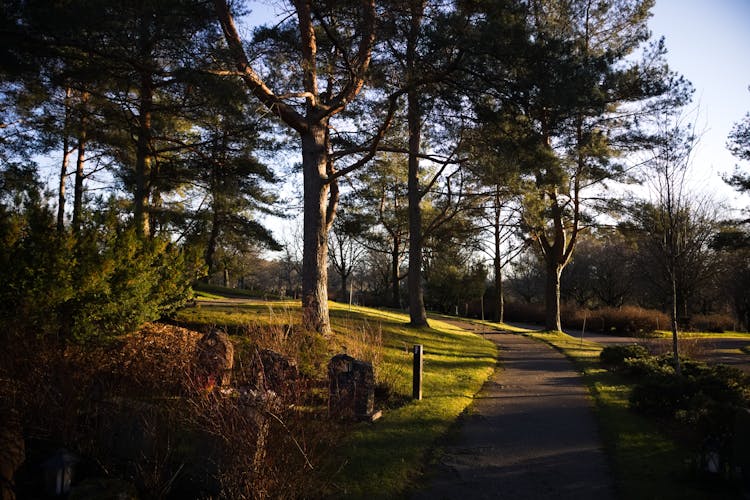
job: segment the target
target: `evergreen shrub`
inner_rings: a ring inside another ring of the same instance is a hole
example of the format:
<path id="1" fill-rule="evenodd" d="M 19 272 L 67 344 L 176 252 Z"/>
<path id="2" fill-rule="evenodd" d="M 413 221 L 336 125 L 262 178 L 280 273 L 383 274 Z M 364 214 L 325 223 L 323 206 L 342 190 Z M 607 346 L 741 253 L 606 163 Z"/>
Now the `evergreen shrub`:
<path id="1" fill-rule="evenodd" d="M 648 350 L 643 346 L 635 344 L 631 344 L 629 345 L 616 345 L 604 347 L 600 354 L 600 360 L 603 365 L 614 368 L 622 368 L 627 359 L 636 359 L 643 358 L 649 355 Z"/>
<path id="2" fill-rule="evenodd" d="M 198 274 L 198 260 L 164 238 L 140 238 L 118 215 L 113 207 L 88 218 L 77 233 L 56 230 L 53 214 L 41 201 L 31 201 L 21 210 L 0 209 L 0 281 L 4 285 L 0 290 L 0 318 L 12 333 L 57 336 L 66 341 L 73 340 L 83 341 L 109 337 L 134 330 L 141 324 L 167 315 L 192 297 L 191 284 Z"/>

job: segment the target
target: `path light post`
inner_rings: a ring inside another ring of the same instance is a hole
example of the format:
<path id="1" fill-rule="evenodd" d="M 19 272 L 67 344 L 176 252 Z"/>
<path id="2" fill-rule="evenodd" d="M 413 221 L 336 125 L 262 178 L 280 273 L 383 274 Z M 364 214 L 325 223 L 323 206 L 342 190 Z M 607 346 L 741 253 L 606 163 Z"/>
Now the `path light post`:
<path id="1" fill-rule="evenodd" d="M 413 350 L 413 399 L 420 400 L 422 399 L 422 385 L 423 363 L 423 345 L 414 345 Z"/>

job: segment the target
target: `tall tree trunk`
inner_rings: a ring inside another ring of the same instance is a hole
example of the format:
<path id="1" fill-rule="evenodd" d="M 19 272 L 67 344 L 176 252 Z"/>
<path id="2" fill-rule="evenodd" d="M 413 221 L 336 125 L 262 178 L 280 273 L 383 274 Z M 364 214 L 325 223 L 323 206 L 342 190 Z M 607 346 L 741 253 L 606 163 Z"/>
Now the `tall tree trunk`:
<path id="1" fill-rule="evenodd" d="M 503 280 L 502 267 L 500 261 L 500 257 L 496 256 L 494 260 L 494 264 L 496 297 L 496 301 L 497 311 L 495 317 L 496 322 L 500 323 L 504 322 L 504 299 Z"/>
<path id="2" fill-rule="evenodd" d="M 411 0 L 409 8 L 411 17 L 406 52 L 406 69 L 409 88 L 407 92 L 407 116 L 409 140 L 408 171 L 408 177 L 407 188 L 408 192 L 409 240 L 408 284 L 410 324 L 417 327 L 427 325 L 427 320 L 423 294 L 422 273 L 422 220 L 421 207 L 422 193 L 420 189 L 419 174 L 419 155 L 421 143 L 421 109 L 419 101 L 419 91 L 415 84 L 421 70 L 417 66 L 417 48 L 425 6 L 425 0 Z"/>
<path id="3" fill-rule="evenodd" d="M 673 359 L 676 373 L 679 377 L 681 374 L 681 365 L 679 357 L 678 340 L 678 323 L 677 319 L 678 315 L 678 302 L 677 283 L 673 273 L 670 280 L 671 282 L 671 299 L 670 322 L 672 337 Z"/>
<path id="4" fill-rule="evenodd" d="M 81 129 L 79 132 L 77 153 L 75 177 L 74 180 L 74 198 L 72 220 L 72 228 L 74 234 L 78 234 L 80 230 L 83 200 L 83 191 L 84 169 L 85 157 L 86 135 L 85 129 Z"/>
<path id="5" fill-rule="evenodd" d="M 302 147 L 302 163 L 304 182 L 303 260 L 302 269 L 302 303 L 304 324 L 325 335 L 331 334 L 331 330 L 328 310 L 327 275 L 329 213 L 329 199 L 330 187 L 327 177 L 328 162 L 326 144 L 327 123 L 309 126 L 309 131 L 301 133 Z"/>
<path id="6" fill-rule="evenodd" d="M 74 196 L 72 220 L 72 227 L 73 233 L 77 235 L 80 230 L 83 205 L 83 194 L 84 190 L 83 185 L 84 176 L 85 150 L 87 139 L 86 109 L 88 98 L 88 94 L 84 92 L 81 97 L 81 114 L 79 122 L 78 138 L 76 168 L 74 182 Z"/>
<path id="7" fill-rule="evenodd" d="M 554 261 L 547 260 L 547 267 L 545 293 L 545 329 L 552 331 L 561 331 L 560 298 L 560 277 L 564 266 Z"/>
<path id="8" fill-rule="evenodd" d="M 64 232 L 65 199 L 66 181 L 70 155 L 73 153 L 70 147 L 70 137 L 69 133 L 71 116 L 71 106 L 70 102 L 72 95 L 72 89 L 67 86 L 64 104 L 65 112 L 63 130 L 63 156 L 61 165 L 58 198 L 57 228 L 58 232 Z"/>
<path id="9" fill-rule="evenodd" d="M 136 148 L 134 216 L 136 229 L 139 236 L 144 237 L 150 234 L 150 220 L 148 212 L 148 206 L 150 194 L 151 160 L 152 162 L 150 147 L 151 140 L 153 97 L 153 86 L 149 75 L 143 74 L 141 80 L 139 111 L 139 127 Z"/>
<path id="10" fill-rule="evenodd" d="M 158 178 L 160 174 L 158 162 L 152 161 L 150 165 L 149 179 L 150 193 L 151 191 L 149 206 L 149 234 L 151 238 L 155 237 L 160 225 L 160 213 L 163 203 Z"/>
<path id="11" fill-rule="evenodd" d="M 303 161 L 304 209 L 302 289 L 303 322 L 306 326 L 326 335 L 331 332 L 328 312 L 327 277 L 328 232 L 336 212 L 338 193 L 332 161 L 328 156 L 328 122 L 330 117 L 344 110 L 361 91 L 369 68 L 376 29 L 376 8 L 374 0 L 362 1 L 363 12 L 359 46 L 349 68 L 349 78 L 335 96 L 329 94 L 321 101 L 318 86 L 319 82 L 316 33 L 312 1 L 293 1 L 298 20 L 303 87 L 307 95 L 307 108 L 304 116 L 273 93 L 251 66 L 226 0 L 214 0 L 214 6 L 231 53 L 243 79 L 253 94 L 275 115 L 301 135 Z M 349 167 L 350 171 L 360 167 L 374 155 L 374 149 Z M 387 120 L 376 139 L 376 143 L 382 138 L 396 107 L 392 106 Z"/>
<path id="12" fill-rule="evenodd" d="M 413 88 L 407 94 L 407 114 L 409 133 L 408 180 L 409 247 L 409 263 L 408 283 L 410 324 L 417 327 L 427 325 L 427 320 L 423 294 L 422 273 L 422 226 L 421 203 L 422 196 L 419 180 L 419 161 L 418 156 L 421 140 L 421 125 L 418 92 Z"/>
<path id="13" fill-rule="evenodd" d="M 399 267 L 400 259 L 400 243 L 399 238 L 394 236 L 393 239 L 393 245 L 391 251 L 391 304 L 393 308 L 399 309 L 401 308 L 400 293 L 400 271 Z"/>
<path id="14" fill-rule="evenodd" d="M 215 258 L 216 250 L 220 227 L 220 217 L 216 210 L 214 205 L 214 212 L 212 218 L 212 222 L 211 229 L 205 252 L 205 262 L 207 269 L 207 282 L 216 269 L 215 262 Z"/>
<path id="15" fill-rule="evenodd" d="M 348 273 L 344 272 L 342 272 L 340 278 L 341 276 L 341 299 L 339 299 L 343 302 L 346 302 L 349 295 L 348 284 Z"/>
<path id="16" fill-rule="evenodd" d="M 504 322 L 504 305 L 503 282 L 502 267 L 501 244 L 501 232 L 500 187 L 496 185 L 495 200 L 494 225 L 494 257 L 493 261 L 495 281 L 496 299 L 497 312 L 495 318 L 498 323 Z"/>

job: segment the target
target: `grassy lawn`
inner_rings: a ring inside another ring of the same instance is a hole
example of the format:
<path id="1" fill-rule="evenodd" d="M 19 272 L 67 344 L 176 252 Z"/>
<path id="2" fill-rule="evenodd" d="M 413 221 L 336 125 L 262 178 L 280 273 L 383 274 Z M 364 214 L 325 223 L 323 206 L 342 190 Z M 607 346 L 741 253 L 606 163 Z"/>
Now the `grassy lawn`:
<path id="1" fill-rule="evenodd" d="M 374 423 L 352 423 L 345 439 L 333 453 L 340 466 L 332 478 L 331 496 L 353 498 L 394 498 L 411 487 L 411 482 L 418 476 L 426 455 L 471 401 L 495 368 L 497 350 L 494 344 L 478 336 L 437 320 L 430 320 L 430 328 L 413 329 L 407 326 L 409 317 L 399 313 L 345 305 L 330 302 L 330 313 L 334 336 L 328 344 L 328 356 L 345 351 L 354 356 L 374 361 L 377 378 L 385 383 L 405 401 L 411 395 L 412 345 L 422 344 L 424 349 L 423 401 L 413 401 L 385 411 L 383 417 Z M 268 326 L 299 323 L 301 310 L 297 301 L 277 302 L 224 299 L 204 295 L 195 305 L 180 312 L 176 319 L 187 324 L 221 326 L 240 328 L 247 325 L 264 325 Z"/>
<path id="2" fill-rule="evenodd" d="M 684 339 L 695 339 L 699 338 L 720 339 L 718 338 L 729 339 L 746 339 L 750 340 L 750 333 L 746 332 L 737 332 L 731 331 L 719 333 L 709 332 L 685 332 L 679 331 L 678 334 L 679 338 Z M 651 337 L 660 338 L 672 338 L 672 331 L 667 331 L 659 330 L 652 333 Z"/>

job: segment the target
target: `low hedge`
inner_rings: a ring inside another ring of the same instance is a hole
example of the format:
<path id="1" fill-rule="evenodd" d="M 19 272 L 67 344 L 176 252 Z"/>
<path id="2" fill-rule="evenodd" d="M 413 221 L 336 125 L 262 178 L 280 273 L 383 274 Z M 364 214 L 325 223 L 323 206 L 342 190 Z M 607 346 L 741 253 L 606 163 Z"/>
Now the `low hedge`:
<path id="1" fill-rule="evenodd" d="M 649 355 L 649 351 L 643 346 L 636 344 L 631 344 L 627 345 L 617 345 L 604 347 L 600 354 L 600 362 L 607 367 L 619 369 L 625 366 L 625 361 L 629 359 L 639 359 L 647 357 Z"/>
<path id="2" fill-rule="evenodd" d="M 616 346 L 603 349 L 600 359 L 602 364 L 610 370 L 616 369 L 634 382 L 629 399 L 630 408 L 636 412 L 675 424 L 673 430 L 690 444 L 698 452 L 710 442 L 719 449 L 725 471 L 740 458 L 734 456 L 733 443 L 739 431 L 737 424 L 738 415 L 750 404 L 750 379 L 741 370 L 725 365 L 712 365 L 687 359 L 681 360 L 681 377 L 676 374 L 673 357 L 669 355 L 656 356 L 644 355 L 639 346 Z"/>

